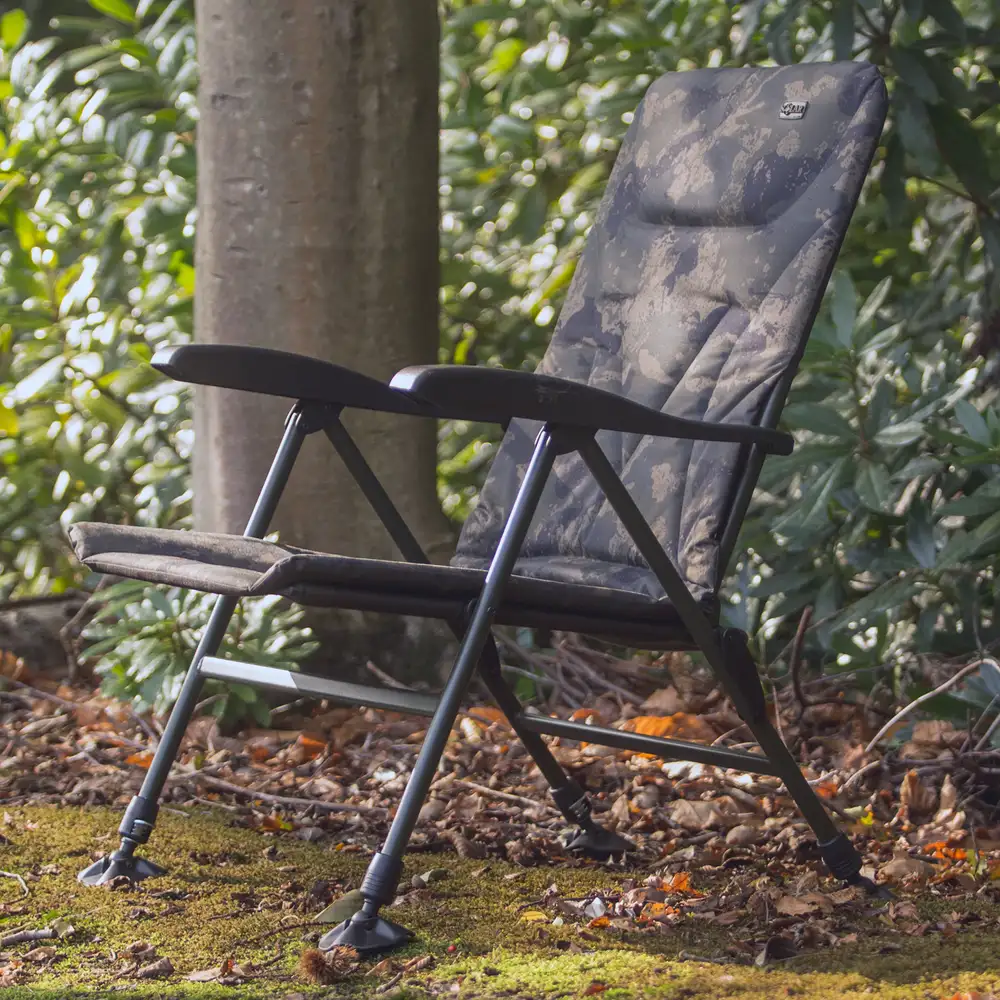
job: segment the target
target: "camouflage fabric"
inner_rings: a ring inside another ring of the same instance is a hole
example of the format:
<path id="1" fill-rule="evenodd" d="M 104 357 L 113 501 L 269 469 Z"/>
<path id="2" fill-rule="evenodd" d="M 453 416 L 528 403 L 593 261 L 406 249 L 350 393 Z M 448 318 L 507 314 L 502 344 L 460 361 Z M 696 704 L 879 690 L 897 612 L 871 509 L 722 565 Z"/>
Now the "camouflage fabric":
<path id="1" fill-rule="evenodd" d="M 876 67 L 863 63 L 816 63 L 770 68 L 705 70 L 668 74 L 651 84 L 627 134 L 541 371 L 613 391 L 670 414 L 714 422 L 757 423 L 773 387 L 798 361 L 881 132 L 886 109 L 886 90 Z M 721 582 L 720 543 L 739 473 L 739 447 L 605 432 L 597 438 L 693 594 L 700 598 L 714 594 Z M 578 455 L 559 457 L 515 572 L 547 579 L 603 585 L 659 597 L 664 594 Z M 528 460 L 537 426 L 518 421 L 508 429 L 478 503 L 464 527 L 454 564 L 479 567 L 491 558 Z"/>

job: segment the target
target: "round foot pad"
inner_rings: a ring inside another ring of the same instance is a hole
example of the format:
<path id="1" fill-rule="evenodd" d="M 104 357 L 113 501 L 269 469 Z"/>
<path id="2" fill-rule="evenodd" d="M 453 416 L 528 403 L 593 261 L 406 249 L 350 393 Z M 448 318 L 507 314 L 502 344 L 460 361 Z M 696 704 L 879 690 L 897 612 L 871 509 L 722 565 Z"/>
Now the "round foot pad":
<path id="1" fill-rule="evenodd" d="M 166 874 L 166 869 L 144 858 L 131 856 L 120 856 L 116 851 L 114 854 L 101 858 L 78 874 L 78 881 L 86 885 L 93 886 L 102 885 L 120 876 L 125 876 L 134 883 Z"/>
<path id="2" fill-rule="evenodd" d="M 616 856 L 635 850 L 634 844 L 630 841 L 616 833 L 594 824 L 591 828 L 580 830 L 567 844 L 567 850 L 578 851 L 589 857 L 600 859 Z"/>
<path id="3" fill-rule="evenodd" d="M 351 947 L 361 954 L 372 954 L 392 950 L 405 944 L 413 938 L 413 933 L 406 928 L 377 916 L 366 916 L 363 912 L 359 912 L 331 930 L 320 939 L 318 945 L 321 950 L 326 951 L 338 946 L 346 946 Z"/>

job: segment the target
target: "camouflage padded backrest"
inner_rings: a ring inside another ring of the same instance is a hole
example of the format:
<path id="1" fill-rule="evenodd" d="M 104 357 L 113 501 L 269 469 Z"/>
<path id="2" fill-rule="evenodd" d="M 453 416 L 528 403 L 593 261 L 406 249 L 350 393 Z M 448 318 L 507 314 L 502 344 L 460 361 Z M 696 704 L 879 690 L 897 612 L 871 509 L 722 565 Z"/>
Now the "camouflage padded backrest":
<path id="1" fill-rule="evenodd" d="M 540 372 L 590 384 L 674 415 L 715 422 L 756 423 L 778 379 L 798 364 L 817 307 L 878 142 L 886 110 L 886 89 L 876 67 L 865 63 L 815 63 L 769 68 L 703 70 L 666 74 L 650 86 L 627 133 Z M 738 446 L 602 432 L 598 440 L 690 588 L 698 598 L 714 594 L 721 582 L 720 541 L 739 475 Z M 558 458 L 515 571 L 530 576 L 630 590 L 660 598 L 662 591 L 580 458 L 574 454 Z M 482 567 L 491 557 L 525 469 L 538 424 L 511 423 L 475 509 L 465 524 L 453 564 Z"/>

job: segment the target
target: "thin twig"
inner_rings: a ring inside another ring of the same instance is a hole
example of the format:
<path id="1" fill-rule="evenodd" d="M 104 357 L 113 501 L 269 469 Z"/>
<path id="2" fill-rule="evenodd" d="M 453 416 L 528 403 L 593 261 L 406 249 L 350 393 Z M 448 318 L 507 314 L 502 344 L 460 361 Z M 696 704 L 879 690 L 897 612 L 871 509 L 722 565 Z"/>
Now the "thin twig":
<path id="1" fill-rule="evenodd" d="M 202 714 L 206 708 L 213 704 L 220 702 L 228 696 L 223 692 L 219 692 L 204 699 L 197 703 L 192 714 L 195 716 Z"/>
<path id="2" fill-rule="evenodd" d="M 0 876 L 16 880 L 19 883 L 24 894 L 23 898 L 27 898 L 30 894 L 30 891 L 23 877 L 15 873 L 4 871 L 0 871 Z"/>
<path id="3" fill-rule="evenodd" d="M 171 780 L 178 781 L 197 780 L 241 796 L 292 808 L 313 808 L 329 812 L 339 812 L 365 814 L 385 818 L 386 810 L 380 807 L 341 804 L 272 794 L 246 788 L 197 771 L 193 771 L 185 774 L 171 775 Z"/>
<path id="4" fill-rule="evenodd" d="M 781 742 L 787 747 L 788 745 L 785 739 L 781 717 L 781 706 L 778 697 L 777 689 L 771 680 L 771 689 L 774 706 L 775 728 Z"/>
<path id="5" fill-rule="evenodd" d="M 234 942 L 232 946 L 233 949 L 251 945 L 288 931 L 319 926 L 330 926 L 327 922 L 314 920 L 290 924 L 284 926 L 264 933 L 251 938 L 243 939 Z"/>
<path id="6" fill-rule="evenodd" d="M 872 771 L 882 766 L 883 760 L 879 759 L 868 763 L 850 775 L 840 788 L 840 793 L 843 794 L 847 792 L 850 787 L 859 782 L 862 777 Z"/>
<path id="7" fill-rule="evenodd" d="M 49 701 L 75 711 L 80 707 L 78 703 L 68 700 L 33 687 L 23 682 L 10 678 L 2 678 L 5 682 L 27 691 L 34 696 L 40 699 Z"/>
<path id="8" fill-rule="evenodd" d="M 644 699 L 604 678 L 596 671 L 591 668 L 582 658 L 571 652 L 562 645 L 562 652 L 569 661 L 572 667 L 585 675 L 589 680 L 635 705 L 641 705 Z"/>
<path id="9" fill-rule="evenodd" d="M 744 722 L 739 725 L 723 733 L 714 740 L 708 745 L 713 746 L 720 745 L 725 740 L 746 728 L 746 723 Z"/>
<path id="10" fill-rule="evenodd" d="M 800 674 L 802 661 L 802 653 L 805 637 L 813 612 L 812 606 L 806 606 L 803 610 L 789 656 L 789 665 L 792 687 L 800 706 L 800 718 L 810 704 L 806 697 L 802 687 Z"/>
<path id="11" fill-rule="evenodd" d="M 30 597 L 9 599 L 0 602 L 0 612 L 17 611 L 23 608 L 35 606 L 65 603 L 75 600 L 84 600 L 86 595 L 82 591 L 71 590 L 58 594 L 41 595 Z"/>
<path id="12" fill-rule="evenodd" d="M 112 577 L 104 577 L 97 585 L 95 589 L 86 599 L 78 610 L 59 630 L 59 637 L 67 662 L 69 681 L 74 682 L 79 678 L 80 670 L 78 643 L 80 627 L 84 619 L 102 600 L 98 595 L 100 591 L 110 585 Z"/>
<path id="13" fill-rule="evenodd" d="M 159 738 L 157 734 L 147 722 L 137 713 L 129 707 L 127 709 L 129 716 L 144 733 L 149 737 L 152 742 L 150 749 L 155 749 L 159 742 Z"/>
<path id="14" fill-rule="evenodd" d="M 911 702 L 893 716 L 876 734 L 865 748 L 865 753 L 870 753 L 881 740 L 897 723 L 910 714 L 921 705 L 954 686 L 966 676 L 988 663 L 1000 669 L 995 660 L 983 658 L 967 665 L 940 685 Z"/>
<path id="15" fill-rule="evenodd" d="M 383 671 L 370 660 L 366 662 L 366 669 L 388 687 L 395 689 L 413 691 L 414 688 L 395 679 Z"/>
<path id="16" fill-rule="evenodd" d="M 464 779 L 456 778 L 451 784 L 462 786 L 483 794 L 534 809 L 540 808 L 553 809 L 546 802 L 533 800 L 526 797 L 501 791 Z"/>

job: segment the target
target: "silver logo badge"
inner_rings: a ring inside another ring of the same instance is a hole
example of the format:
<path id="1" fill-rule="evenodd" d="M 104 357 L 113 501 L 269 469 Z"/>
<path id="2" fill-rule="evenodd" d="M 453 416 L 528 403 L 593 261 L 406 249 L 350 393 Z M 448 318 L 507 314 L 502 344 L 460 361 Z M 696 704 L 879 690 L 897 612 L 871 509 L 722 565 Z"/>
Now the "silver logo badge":
<path id="1" fill-rule="evenodd" d="M 779 118 L 785 120 L 797 120 L 803 118 L 808 108 L 808 101 L 786 101 L 781 105 L 779 113 Z"/>

